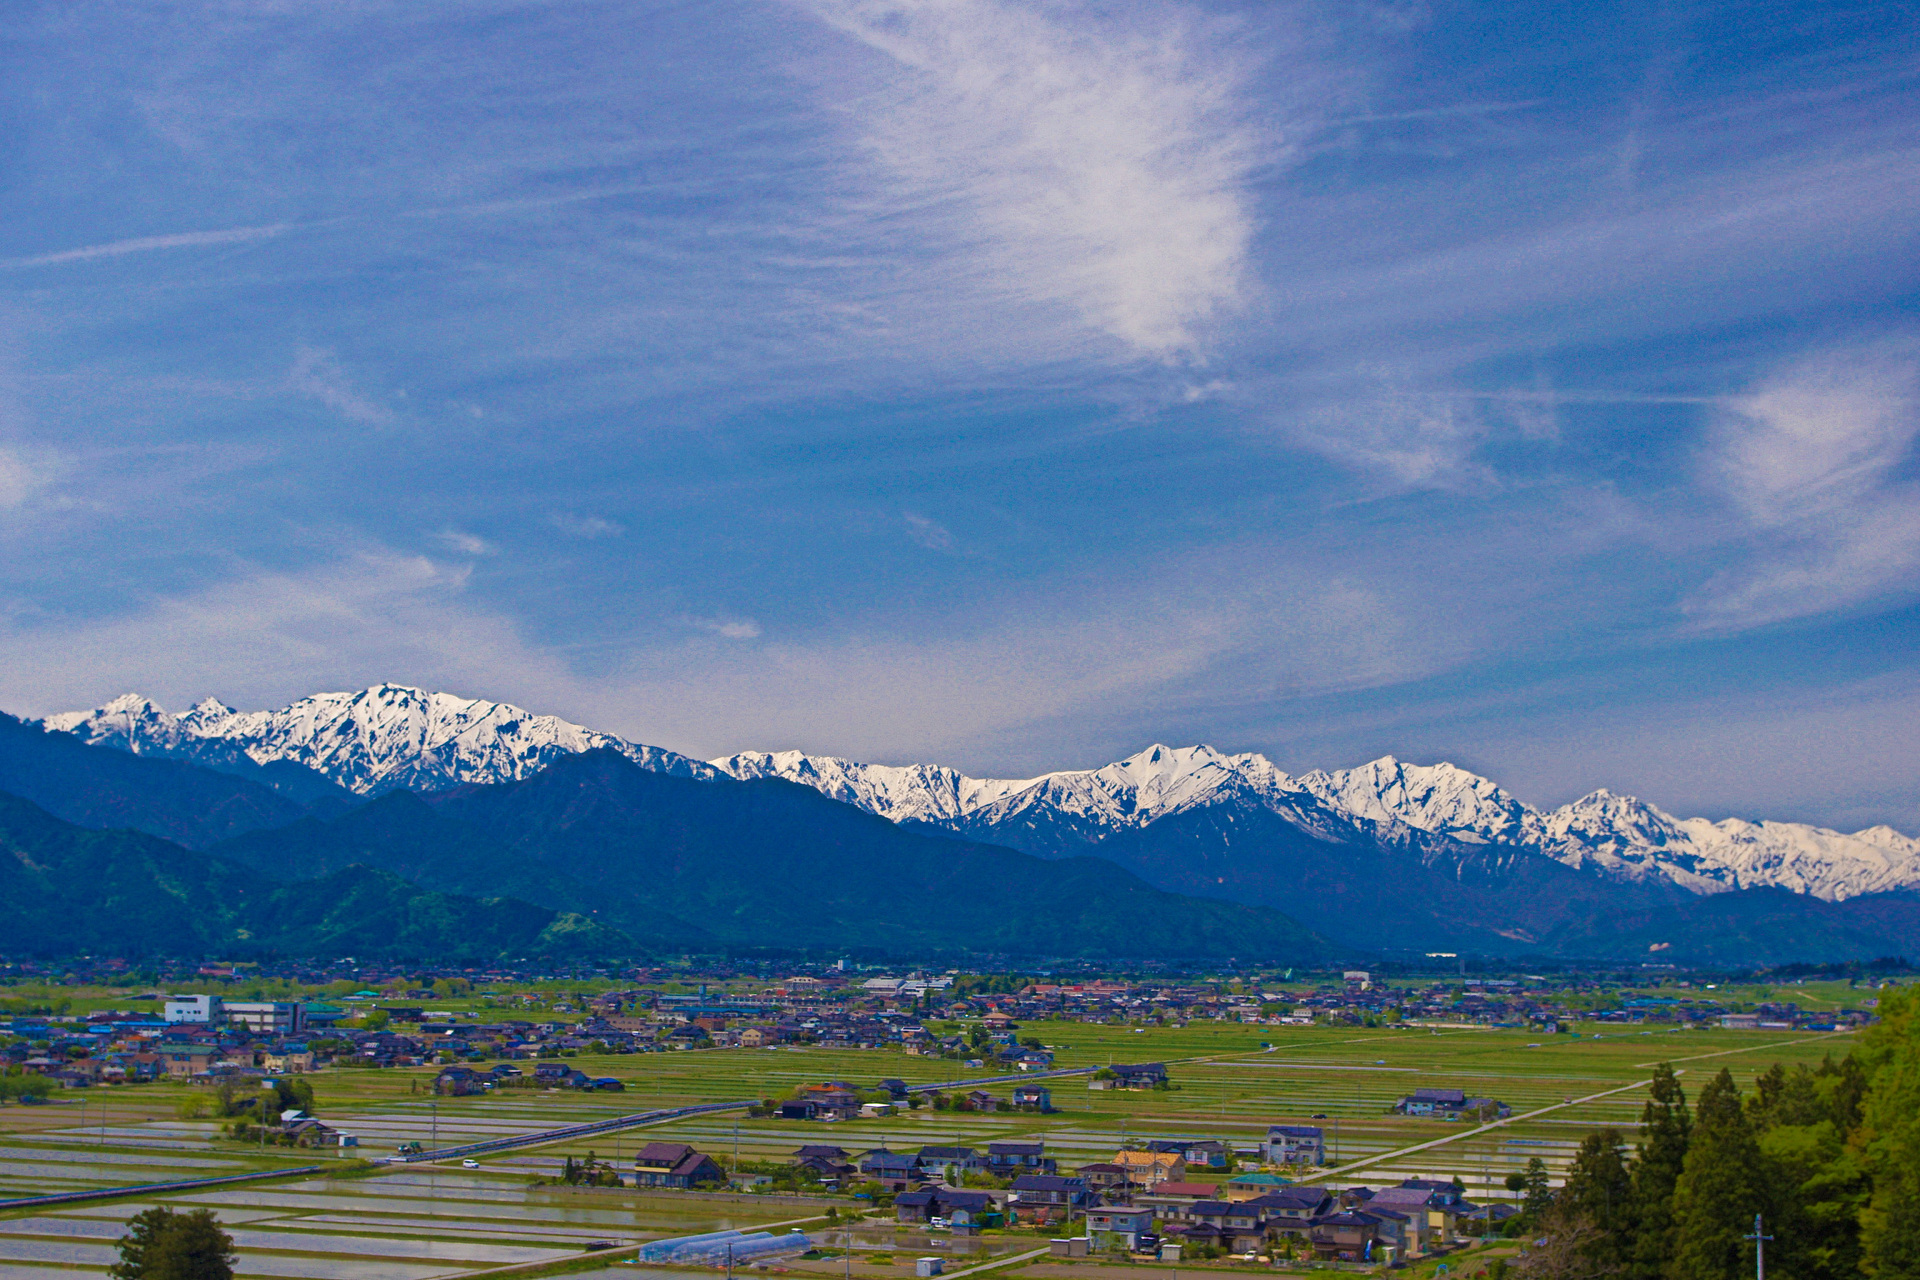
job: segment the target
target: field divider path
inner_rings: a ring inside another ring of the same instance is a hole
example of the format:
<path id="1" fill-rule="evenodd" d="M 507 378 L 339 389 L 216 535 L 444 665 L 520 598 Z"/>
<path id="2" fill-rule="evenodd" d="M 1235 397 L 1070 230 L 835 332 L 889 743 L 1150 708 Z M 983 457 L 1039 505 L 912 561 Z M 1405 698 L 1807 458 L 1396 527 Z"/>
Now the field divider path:
<path id="1" fill-rule="evenodd" d="M 759 1098 L 641 1112 L 606 1120 L 505 1137 L 391 1157 L 390 1162 L 413 1164 L 474 1156 L 523 1147 L 544 1145 L 588 1136 L 663 1123 L 695 1116 L 760 1106 Z M 967 1079 L 912 1086 L 908 1092 L 925 1092 L 969 1086 L 1093 1074 L 1102 1068 L 1093 1066 Z"/>
<path id="2" fill-rule="evenodd" d="M 704 1104 L 636 1113 L 611 1119 L 492 1139 L 446 1148 L 397 1155 L 388 1158 L 388 1163 L 412 1164 L 487 1154 L 520 1147 L 541 1145 L 630 1128 L 662 1123 L 692 1116 L 747 1108 L 759 1105 L 758 1098 L 738 1101 Z"/>
<path id="3" fill-rule="evenodd" d="M 1007 1267 L 1015 1267 L 1051 1253 L 1051 1245 L 1022 1254 L 1007 1257 L 955 1271 L 943 1272 L 944 1280 L 956 1280 L 960 1277 Z"/>
<path id="4" fill-rule="evenodd" d="M 560 1261 L 571 1262 L 577 1258 L 603 1260 L 616 1264 L 626 1263 L 648 1244 L 658 1241 L 647 1241 L 545 1261 L 516 1263 L 465 1272 L 449 1273 L 447 1280 L 474 1280 L 478 1277 L 507 1275 L 520 1272 L 546 1270 Z M 751 1230 L 764 1231 L 782 1227 L 795 1227 L 802 1223 L 819 1221 L 823 1215 L 816 1214 L 805 1217 L 752 1225 Z M 699 1274 L 690 1270 L 689 1275 Z"/>
<path id="5" fill-rule="evenodd" d="M 1299 1182 L 1306 1183 L 1337 1175 L 1343 1176 L 1353 1169 L 1394 1159 L 1458 1141 L 1569 1107 L 1576 1106 L 1633 1090 L 1645 1088 L 1653 1082 L 1650 1078 L 1582 1097 L 1568 1100 L 1531 1111 L 1497 1120 L 1436 1139 L 1349 1162 L 1338 1167 L 1302 1177 Z"/>
<path id="6" fill-rule="evenodd" d="M 325 1171 L 327 1166 L 305 1166 L 297 1168 L 198 1179 L 116 1186 L 105 1188 L 38 1196 L 0 1200 L 0 1209 L 8 1209 L 84 1202 L 102 1199 L 190 1190 L 269 1179 L 311 1175 Z"/>
<path id="7" fill-rule="evenodd" d="M 1772 1040 L 1757 1044 L 1703 1054 L 1662 1060 L 1672 1062 L 1687 1062 L 1778 1048 L 1790 1045 L 1829 1040 L 1851 1036 L 1852 1032 L 1827 1032 L 1819 1035 L 1788 1040 Z M 1660 1065 L 1656 1062 L 1633 1064 L 1640 1069 Z"/>

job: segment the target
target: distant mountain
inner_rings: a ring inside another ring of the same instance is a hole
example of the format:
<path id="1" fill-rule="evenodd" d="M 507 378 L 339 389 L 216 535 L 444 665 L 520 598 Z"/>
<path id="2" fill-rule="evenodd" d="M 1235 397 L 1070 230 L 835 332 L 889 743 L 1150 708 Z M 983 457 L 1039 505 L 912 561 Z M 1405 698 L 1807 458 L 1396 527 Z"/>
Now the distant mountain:
<path id="1" fill-rule="evenodd" d="M 645 770 L 615 751 L 603 749 L 557 760 L 535 776 L 507 783 L 467 786 L 425 797 L 388 795 L 340 818 L 244 836 L 219 847 L 219 854 L 258 867 L 298 865 L 315 872 L 364 862 L 454 893 L 492 885 L 554 909 L 577 910 L 647 942 L 678 944 L 704 940 L 738 945 L 860 947 L 889 952 L 995 951 L 1021 955 L 1242 956 L 1301 962 L 1339 957 L 1344 951 L 1279 912 L 1165 892 L 1098 858 L 1046 862 L 1019 852 L 920 834 L 781 780 L 692 779 Z"/>
<path id="2" fill-rule="evenodd" d="M 360 691 L 314 695 L 277 710 L 239 712 L 209 697 L 178 716 L 135 694 L 126 694 L 92 710 L 51 715 L 42 723 L 92 744 L 115 747 L 128 752 L 190 760 L 214 769 L 259 777 L 259 771 L 296 766 L 355 794 L 365 795 L 403 788 L 426 792 L 470 782 L 497 782 L 526 777 L 562 756 L 603 748 L 614 749 L 648 770 L 688 777 L 714 777 L 713 766 L 661 749 L 631 742 L 505 704 L 386 684 Z M 268 772 L 262 781 L 284 776 Z"/>
<path id="3" fill-rule="evenodd" d="M 1702 898 L 1734 896 L 1710 914 L 1735 932 L 1770 929 L 1909 952 L 1920 950 L 1920 936 L 1903 934 L 1904 897 L 1920 900 L 1920 841 L 1881 825 L 1849 834 L 1796 823 L 1676 817 L 1640 800 L 1601 789 L 1559 809 L 1536 810 L 1490 780 L 1449 764 L 1417 765 L 1386 757 L 1351 769 L 1288 775 L 1263 756 L 1159 745 L 1097 769 L 983 780 L 940 765 L 876 765 L 798 752 L 746 753 L 704 763 L 508 706 L 384 684 L 358 693 L 318 695 L 277 711 L 239 713 L 210 700 L 176 717 L 131 694 L 94 711 L 49 717 L 47 724 L 103 746 L 196 759 L 237 774 L 280 768 L 360 794 L 522 782 L 584 753 L 613 751 L 646 772 L 691 782 L 784 780 L 923 836 L 1012 849 L 1051 860 L 1108 859 L 1162 890 L 1287 911 L 1348 946 L 1632 954 L 1641 922 L 1655 947 Z M 504 856 L 494 848 L 527 848 L 499 828 L 403 856 L 409 836 L 377 834 L 360 854 L 441 889 L 512 892 L 560 909 L 614 911 L 647 936 L 723 937 L 704 907 L 667 885 L 603 897 L 622 871 L 589 858 Z M 1738 895 L 1774 888 L 1822 904 L 1874 903 L 1835 915 Z M 320 864 L 344 867 L 352 839 L 315 819 Z M 320 818 L 343 811 L 335 797 L 308 802 Z M 704 851 L 730 849 L 729 840 L 702 836 Z M 290 779 L 260 779 L 291 797 Z M 728 806 L 750 793 L 722 789 Z M 453 816 L 437 796 L 426 808 Z"/>
<path id="4" fill-rule="evenodd" d="M 1386 757 L 1349 770 L 1289 776 L 1260 755 L 1226 755 L 1205 747 L 1174 748 L 1158 745 L 1101 769 L 1016 780 L 981 780 L 934 766 L 877 766 L 795 753 L 739 755 L 712 763 L 739 776 L 784 776 L 882 814 L 1049 856 L 1094 848 L 1122 832 L 1140 830 L 1175 814 L 1218 807 L 1275 813 L 1305 834 L 1350 848 L 1374 845 L 1444 862 L 1471 860 L 1482 846 L 1505 846 L 1620 882 L 1665 881 L 1697 894 L 1773 886 L 1834 901 L 1856 896 L 1920 889 L 1920 841 L 1883 826 L 1847 834 L 1801 824 L 1676 818 L 1651 805 L 1601 790 L 1551 812 L 1533 809 L 1485 778 L 1445 763 L 1422 767 Z"/>
<path id="5" fill-rule="evenodd" d="M 389 873 L 356 866 L 304 884 L 282 882 L 226 859 L 130 830 L 90 830 L 62 821 L 29 801 L 0 793 L 0 902 L 8 925 L 1 946 L 9 954 L 69 954 L 86 951 L 180 955 L 280 952 L 298 955 L 368 955 L 483 959 L 522 955 L 626 954 L 636 949 L 631 940 L 581 917 L 506 899 L 483 900 L 422 890 Z"/>
<path id="6" fill-rule="evenodd" d="M 308 811 L 303 805 L 258 783 L 196 767 L 183 761 L 134 757 L 123 752 L 92 749 L 68 734 L 52 732 L 0 713 L 0 791 L 26 799 L 68 822 L 91 828 L 129 828 L 191 847 L 202 847 L 246 831 L 292 823 Z"/>
<path id="7" fill-rule="evenodd" d="M 38 796 L 89 822 L 154 830 L 182 824 L 202 844 L 210 833 L 231 836 L 203 854 L 127 831 L 81 832 L 74 826 L 49 849 L 108 850 L 94 860 L 102 875 L 129 879 L 128 902 L 152 900 L 149 917 L 185 948 L 236 939 L 306 954 L 424 945 L 435 936 L 465 948 L 624 947 L 627 952 L 719 945 L 852 947 L 883 951 L 999 951 L 1022 955 L 1251 956 L 1297 963 L 1346 954 L 1279 912 L 1159 891 L 1110 863 L 1088 857 L 1057 862 L 914 831 L 782 780 L 680 777 L 647 769 L 611 747 L 560 755 L 544 769 L 512 782 L 466 785 L 426 795 L 391 790 L 344 811 L 304 809 L 256 784 L 177 760 L 146 758 L 10 720 L 0 725 L 0 762 L 7 776 L 36 783 Z M 0 885 L 0 911 L 43 912 L 77 940 L 99 936 L 98 899 L 85 879 L 54 878 Z M 44 860 L 31 840 L 13 848 L 22 868 L 57 867 L 74 859 Z M 447 931 L 462 920 L 475 931 L 466 943 Z M 143 932 L 131 930 L 124 945 L 140 946 Z"/>

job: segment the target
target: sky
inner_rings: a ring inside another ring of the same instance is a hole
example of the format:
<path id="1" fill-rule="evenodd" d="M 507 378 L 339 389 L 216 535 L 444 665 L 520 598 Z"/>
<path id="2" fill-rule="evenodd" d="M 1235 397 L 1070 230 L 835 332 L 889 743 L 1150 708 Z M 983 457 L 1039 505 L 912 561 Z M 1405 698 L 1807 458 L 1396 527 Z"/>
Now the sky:
<path id="1" fill-rule="evenodd" d="M 370 0 L 186 0 L 107 7 L 19 0 L 0 34 L 0 708 L 35 716 L 137 691 L 177 709 L 208 694 L 245 709 L 387 680 L 506 701 L 698 756 L 785 748 L 1005 776 L 1101 765 L 1155 741 L 1260 751 L 1295 772 L 1391 755 L 1476 769 L 1539 806 L 1608 786 L 1678 813 L 1920 828 L 1920 124 L 1915 10 L 1879 3 L 1056 2 L 1052 0 L 471 0 L 451 7 Z"/>

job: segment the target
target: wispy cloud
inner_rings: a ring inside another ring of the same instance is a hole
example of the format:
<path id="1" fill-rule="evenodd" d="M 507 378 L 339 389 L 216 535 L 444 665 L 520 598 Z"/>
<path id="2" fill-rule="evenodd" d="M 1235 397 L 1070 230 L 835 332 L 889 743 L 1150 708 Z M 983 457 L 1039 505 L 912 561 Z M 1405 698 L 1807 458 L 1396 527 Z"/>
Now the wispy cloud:
<path id="1" fill-rule="evenodd" d="M 298 351 L 286 381 L 291 389 L 324 405 L 351 421 L 365 425 L 380 426 L 391 424 L 395 419 L 394 411 L 356 388 L 332 351 L 304 345 Z"/>
<path id="2" fill-rule="evenodd" d="M 596 515 L 581 515 L 569 513 L 554 513 L 549 518 L 549 523 L 562 532 L 575 537 L 590 539 L 621 536 L 625 531 L 624 526 L 612 520 Z"/>
<path id="3" fill-rule="evenodd" d="M 435 534 L 435 539 L 448 549 L 463 555 L 473 556 L 492 555 L 496 548 L 489 542 L 475 534 L 450 528 Z"/>
<path id="4" fill-rule="evenodd" d="M 944 552 L 951 551 L 955 544 L 954 536 L 943 525 L 924 515 L 907 511 L 903 516 L 909 538 L 926 549 Z"/>
<path id="5" fill-rule="evenodd" d="M 44 465 L 31 460 L 16 448 L 0 447 L 0 511 L 9 511 L 23 506 L 49 483 L 49 469 Z"/>
<path id="6" fill-rule="evenodd" d="M 1715 416 L 1704 478 L 1721 491 L 1745 523 L 1743 542 L 1751 549 L 1739 567 L 1724 572 L 1688 604 L 1690 612 L 1705 626 L 1750 625 L 1842 607 L 1912 583 L 1920 569 L 1920 487 L 1902 473 L 1920 426 L 1920 342 L 1900 340 L 1812 355 L 1781 370 L 1750 393 L 1731 401 Z"/>
<path id="7" fill-rule="evenodd" d="M 25 269 L 167 250 L 245 243 L 271 239 L 296 229 L 296 224 L 282 223 L 263 226 L 233 228 L 222 230 L 178 233 L 134 238 L 58 251 L 0 260 L 0 269 Z"/>
<path id="8" fill-rule="evenodd" d="M 1166 360 L 1200 357 L 1210 325 L 1245 302 L 1249 286 L 1248 257 L 1255 218 L 1248 188 L 1255 160 L 1270 164 L 1285 154 L 1280 140 L 1259 137 L 1243 116 L 1241 58 L 1177 10 L 1165 10 L 1159 26 L 1127 30 L 1090 11 L 981 0 L 810 0 L 804 7 L 885 57 L 891 69 L 881 88 L 848 105 L 845 116 L 877 164 L 890 196 L 911 218 L 937 220 L 953 251 L 972 258 L 990 291 L 1066 308 L 1134 355 Z"/>
<path id="9" fill-rule="evenodd" d="M 762 629 L 759 623 L 749 618 L 721 617 L 689 617 L 684 620 L 687 626 L 727 639 L 736 640 L 756 639 L 762 635 Z"/>
<path id="10" fill-rule="evenodd" d="M 1484 488 L 1493 479 L 1492 471 L 1476 457 L 1492 428 L 1476 402 L 1461 397 L 1392 388 L 1356 389 L 1351 395 L 1317 406 L 1305 406 L 1277 417 L 1276 423 L 1291 442 L 1350 468 L 1375 482 L 1396 490 Z"/>
<path id="11" fill-rule="evenodd" d="M 550 705 L 567 702 L 572 687 L 558 663 L 523 642 L 513 626 L 465 598 L 466 575 L 425 557 L 405 556 L 375 547 L 304 571 L 276 571 L 250 566 L 200 590 L 136 601 L 114 618 L 94 620 L 31 616 L 16 608 L 0 624 L 0 701 L 10 710 L 37 714 L 87 704 L 128 689 L 141 689 L 174 706 L 215 691 L 236 703 L 262 705 L 326 688 L 345 688 L 390 679 L 450 688 L 495 687 Z"/>

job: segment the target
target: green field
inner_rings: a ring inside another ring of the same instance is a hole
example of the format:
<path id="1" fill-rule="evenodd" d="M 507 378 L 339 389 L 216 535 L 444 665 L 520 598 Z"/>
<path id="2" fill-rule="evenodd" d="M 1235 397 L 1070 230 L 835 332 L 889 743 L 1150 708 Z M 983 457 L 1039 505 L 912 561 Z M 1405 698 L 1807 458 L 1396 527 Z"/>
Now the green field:
<path id="1" fill-rule="evenodd" d="M 1067 1165 L 1109 1157 L 1128 1139 L 1210 1135 L 1250 1145 L 1274 1122 L 1321 1123 L 1328 1131 L 1338 1163 L 1320 1175 L 1331 1185 L 1382 1184 L 1417 1175 L 1463 1178 L 1472 1198 L 1505 1197 L 1504 1177 L 1538 1155 L 1557 1173 L 1583 1134 L 1606 1124 L 1631 1129 L 1652 1064 L 1672 1061 L 1692 1093 L 1723 1065 L 1744 1084 L 1776 1061 L 1792 1064 L 1845 1053 L 1852 1037 L 1742 1031 L 1666 1031 L 1585 1025 L 1579 1038 L 1516 1031 L 1277 1028 L 1221 1023 L 1144 1029 L 1041 1021 L 1022 1028 L 1057 1049 L 1060 1067 L 1159 1060 L 1170 1063 L 1175 1089 L 1149 1092 L 1093 1091 L 1078 1077 L 1054 1080 L 1056 1115 L 919 1111 L 837 1125 L 713 1115 L 567 1144 L 521 1148 L 487 1157 L 478 1171 L 415 1165 L 368 1172 L 350 1156 L 262 1151 L 217 1139 L 212 1123 L 179 1121 L 175 1110 L 197 1087 L 159 1084 L 59 1093 L 51 1106 L 0 1108 L 0 1188 L 10 1197 L 327 1162 L 344 1174 L 166 1197 L 216 1209 L 240 1234 L 245 1274 L 348 1280 L 379 1276 L 418 1280 L 503 1266 L 572 1263 L 588 1239 L 622 1244 L 727 1226 L 812 1219 L 832 1201 L 771 1196 L 714 1196 L 532 1187 L 568 1155 L 630 1159 L 636 1144 L 657 1138 L 692 1142 L 723 1161 L 783 1159 L 804 1142 L 828 1142 L 853 1151 L 1037 1136 Z M 805 1049 L 696 1051 L 572 1059 L 586 1072 L 625 1080 L 624 1094 L 512 1091 L 481 1097 L 435 1099 L 425 1089 L 435 1069 L 325 1071 L 312 1076 L 322 1117 L 362 1141 L 359 1155 L 382 1156 L 402 1141 L 459 1142 L 525 1133 L 664 1106 L 784 1094 L 800 1083 L 839 1078 L 865 1086 L 891 1075 L 919 1084 L 988 1074 L 897 1052 Z M 119 1222 L 146 1201 L 0 1213 L 0 1280 L 46 1280 L 54 1269 L 102 1272 Z M 1515 1119 L 1492 1129 L 1391 1115 L 1393 1100 L 1419 1086 L 1452 1086 L 1509 1103 Z M 859 1229 L 866 1258 L 944 1247 L 877 1221 Z M 990 1234 L 977 1243 L 997 1255 L 1033 1247 L 1033 1236 Z M 885 1264 L 863 1263 L 863 1273 L 898 1274 Z"/>

